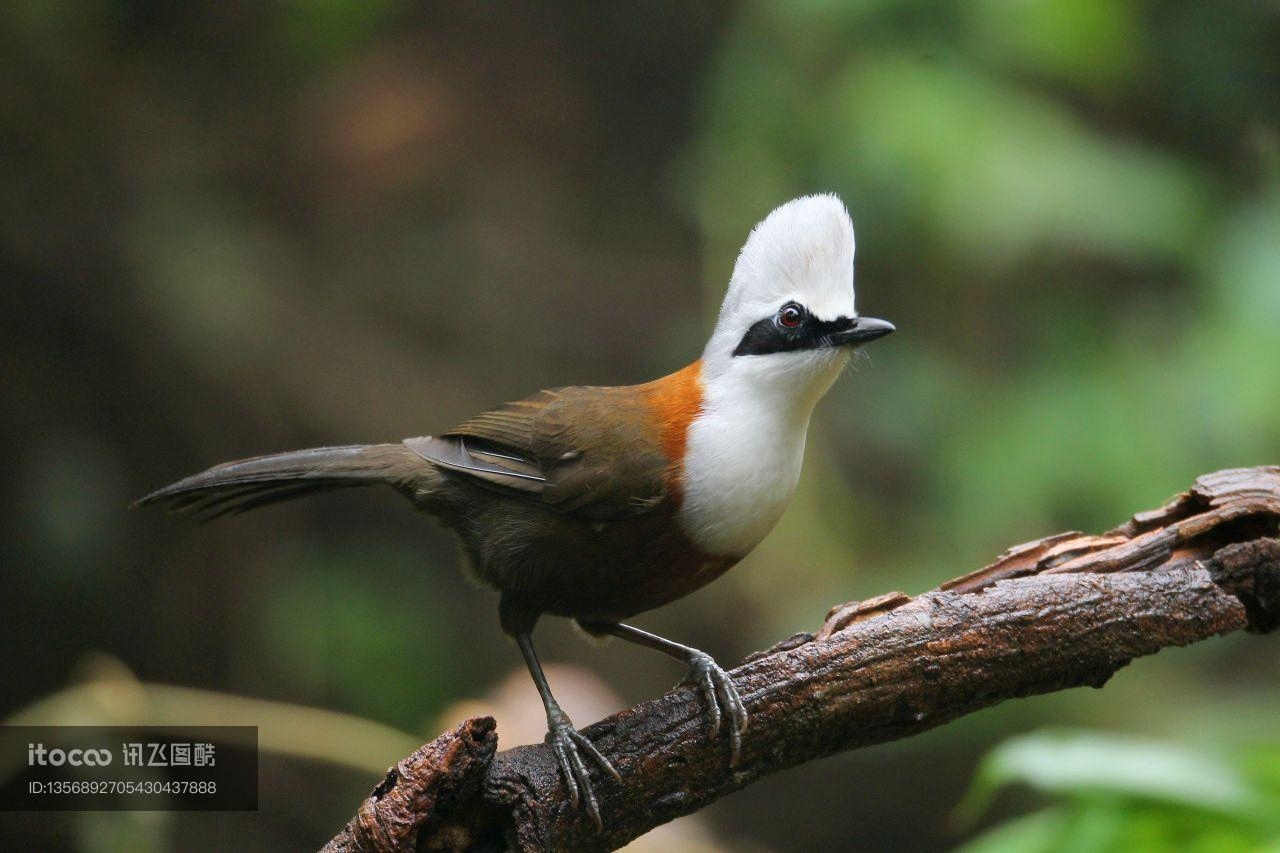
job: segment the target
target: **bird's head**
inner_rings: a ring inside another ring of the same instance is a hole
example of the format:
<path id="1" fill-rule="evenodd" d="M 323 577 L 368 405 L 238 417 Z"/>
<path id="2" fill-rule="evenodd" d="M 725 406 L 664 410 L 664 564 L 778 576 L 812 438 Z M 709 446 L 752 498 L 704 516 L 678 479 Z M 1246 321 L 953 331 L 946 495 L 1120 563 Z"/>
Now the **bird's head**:
<path id="1" fill-rule="evenodd" d="M 778 207 L 753 229 L 738 257 L 717 324 L 702 358 L 703 377 L 772 397 L 781 396 L 812 403 L 829 388 L 853 349 L 895 330 L 887 321 L 859 316 L 854 307 L 853 267 L 855 244 L 853 225 L 843 202 L 833 194 L 803 196 Z"/>

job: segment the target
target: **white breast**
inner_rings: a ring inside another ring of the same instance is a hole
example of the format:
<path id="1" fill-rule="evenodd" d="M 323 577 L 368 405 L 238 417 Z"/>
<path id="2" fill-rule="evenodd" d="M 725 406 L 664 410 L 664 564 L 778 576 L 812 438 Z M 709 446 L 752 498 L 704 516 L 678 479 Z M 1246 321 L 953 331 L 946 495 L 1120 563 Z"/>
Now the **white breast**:
<path id="1" fill-rule="evenodd" d="M 778 521 L 793 496 L 801 471 L 807 430 L 813 407 L 838 374 L 841 360 L 832 359 L 823 364 L 820 377 L 807 376 L 805 382 L 760 383 L 759 376 L 724 375 L 705 385 L 702 411 L 690 426 L 683 470 L 683 501 L 680 520 L 694 542 L 712 555 L 742 557 L 756 547 Z"/>

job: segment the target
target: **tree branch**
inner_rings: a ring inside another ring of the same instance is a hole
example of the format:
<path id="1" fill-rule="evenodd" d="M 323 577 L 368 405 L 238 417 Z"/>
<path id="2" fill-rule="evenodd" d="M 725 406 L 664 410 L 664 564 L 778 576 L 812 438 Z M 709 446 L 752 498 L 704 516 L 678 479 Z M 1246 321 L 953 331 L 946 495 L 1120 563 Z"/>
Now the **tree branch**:
<path id="1" fill-rule="evenodd" d="M 624 785 L 597 780 L 605 829 L 599 834 L 584 813 L 570 808 L 554 757 L 545 745 L 520 747 L 497 754 L 493 719 L 474 718 L 422 748 L 394 767 L 327 851 L 488 850 L 613 850 L 665 821 L 689 814 L 769 773 L 837 752 L 906 737 L 1007 699 L 1086 685 L 1101 687 L 1113 673 L 1137 657 L 1233 631 L 1269 632 L 1280 622 L 1280 466 L 1224 471 L 1201 477 L 1189 491 L 1101 536 L 1064 533 L 1012 548 L 991 565 L 914 598 L 898 592 L 833 608 L 816 634 L 800 634 L 752 656 L 731 673 L 751 713 L 740 767 L 730 770 L 727 738 L 708 740 L 702 697 L 683 687 L 592 725 L 584 731 L 622 773 Z"/>

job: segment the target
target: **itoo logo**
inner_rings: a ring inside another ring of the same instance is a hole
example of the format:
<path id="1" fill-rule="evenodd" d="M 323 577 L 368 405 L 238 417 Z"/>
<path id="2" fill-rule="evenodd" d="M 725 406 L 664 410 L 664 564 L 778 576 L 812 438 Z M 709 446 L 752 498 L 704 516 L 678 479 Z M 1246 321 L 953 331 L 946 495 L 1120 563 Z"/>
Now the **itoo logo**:
<path id="1" fill-rule="evenodd" d="M 112 763 L 112 755 L 109 749 L 73 749 L 66 751 L 57 748 L 49 750 L 41 743 L 29 744 L 28 753 L 28 760 L 29 766 L 61 766 L 65 765 L 74 766 L 106 766 Z"/>

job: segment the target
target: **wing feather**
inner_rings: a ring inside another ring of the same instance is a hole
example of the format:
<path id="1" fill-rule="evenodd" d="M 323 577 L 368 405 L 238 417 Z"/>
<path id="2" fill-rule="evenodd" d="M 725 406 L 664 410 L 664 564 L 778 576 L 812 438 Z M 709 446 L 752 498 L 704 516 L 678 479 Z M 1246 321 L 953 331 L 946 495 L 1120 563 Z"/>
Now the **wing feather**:
<path id="1" fill-rule="evenodd" d="M 444 469 L 518 498 L 537 501 L 558 512 L 602 520 L 631 516 L 652 510 L 666 495 L 667 460 L 658 441 L 649 434 L 643 400 L 626 388 L 575 387 L 549 390 L 478 415 L 439 436 L 405 440 L 408 448 Z"/>

